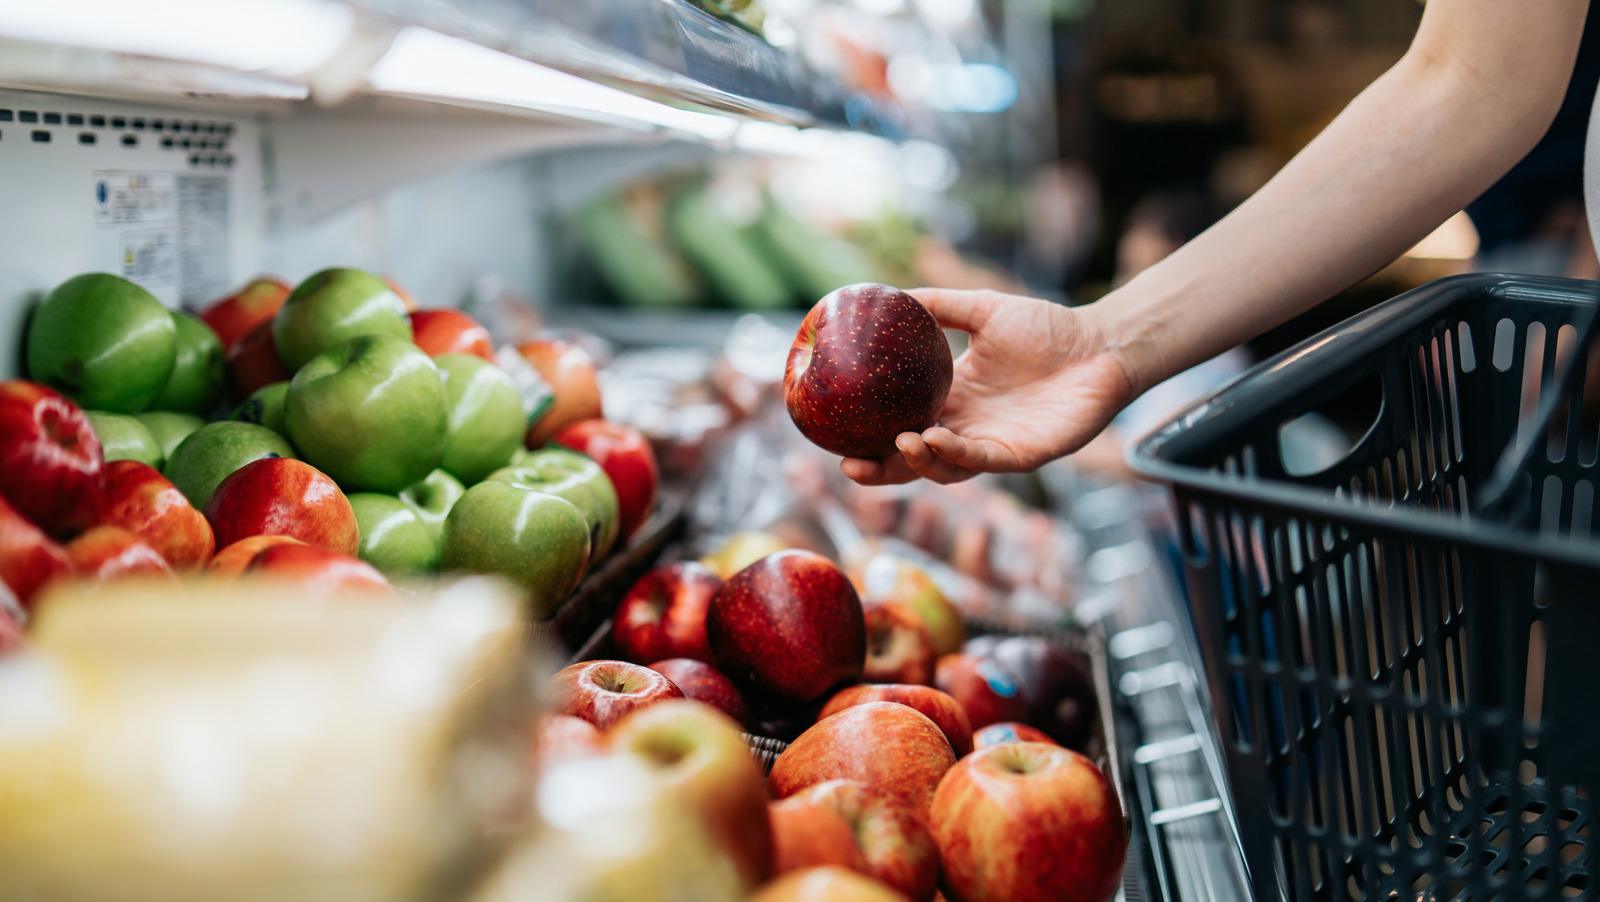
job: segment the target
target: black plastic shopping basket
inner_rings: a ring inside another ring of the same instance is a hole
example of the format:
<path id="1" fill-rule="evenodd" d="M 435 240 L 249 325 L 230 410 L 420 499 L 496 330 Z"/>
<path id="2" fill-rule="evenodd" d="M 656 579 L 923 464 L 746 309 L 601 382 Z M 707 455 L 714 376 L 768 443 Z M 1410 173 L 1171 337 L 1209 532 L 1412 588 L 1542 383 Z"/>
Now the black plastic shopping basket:
<path id="1" fill-rule="evenodd" d="M 1253 369 L 1136 445 L 1129 462 L 1144 475 L 1171 484 L 1197 632 L 1228 767 L 1232 803 L 1257 899 L 1588 899 L 1596 896 L 1596 798 L 1600 796 L 1600 551 L 1599 536 L 1600 346 L 1590 347 L 1598 287 L 1594 282 L 1477 274 L 1441 280 L 1386 302 Z M 1338 462 L 1314 472 L 1289 472 L 1279 436 L 1317 411 L 1358 409 L 1365 403 L 1373 422 Z"/>

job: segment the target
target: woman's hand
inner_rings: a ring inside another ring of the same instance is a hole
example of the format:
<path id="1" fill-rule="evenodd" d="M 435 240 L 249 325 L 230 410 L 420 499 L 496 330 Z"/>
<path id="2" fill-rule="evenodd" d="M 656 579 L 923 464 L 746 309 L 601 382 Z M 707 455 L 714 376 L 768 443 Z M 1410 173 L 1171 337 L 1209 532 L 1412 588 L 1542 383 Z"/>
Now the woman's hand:
<path id="1" fill-rule="evenodd" d="M 903 433 L 895 440 L 900 453 L 880 461 L 848 459 L 841 464 L 844 475 L 861 484 L 905 483 L 920 477 L 943 483 L 963 480 L 981 472 L 1025 472 L 1077 449 L 1097 435 L 1136 394 L 1134 383 L 1100 324 L 1084 312 L 1045 301 L 984 290 L 917 289 L 909 292 L 928 308 L 943 327 L 967 332 L 972 337 L 968 349 L 955 361 L 954 380 L 938 425 L 921 433 Z"/>

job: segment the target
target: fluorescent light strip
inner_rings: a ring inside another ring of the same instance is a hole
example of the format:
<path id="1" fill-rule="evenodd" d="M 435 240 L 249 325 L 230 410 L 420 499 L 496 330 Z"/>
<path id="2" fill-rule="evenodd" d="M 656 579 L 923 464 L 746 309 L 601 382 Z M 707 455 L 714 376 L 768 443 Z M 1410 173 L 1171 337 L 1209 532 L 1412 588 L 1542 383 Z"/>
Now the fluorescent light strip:
<path id="1" fill-rule="evenodd" d="M 379 92 L 513 106 L 631 127 L 659 126 L 717 141 L 731 137 L 740 125 L 736 119 L 682 110 L 462 40 L 415 26 L 402 30 L 391 48 L 367 76 L 370 86 Z"/>

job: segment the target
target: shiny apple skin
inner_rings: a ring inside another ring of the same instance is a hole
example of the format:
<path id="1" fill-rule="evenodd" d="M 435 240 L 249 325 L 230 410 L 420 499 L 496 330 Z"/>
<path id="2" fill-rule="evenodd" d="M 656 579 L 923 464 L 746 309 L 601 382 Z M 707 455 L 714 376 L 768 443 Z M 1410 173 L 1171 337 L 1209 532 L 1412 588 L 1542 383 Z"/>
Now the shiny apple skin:
<path id="1" fill-rule="evenodd" d="M 583 453 L 595 460 L 610 479 L 618 496 L 620 541 L 625 541 L 646 521 L 655 506 L 660 480 L 659 468 L 654 452 L 647 439 L 633 426 L 602 419 L 587 419 L 567 426 L 554 436 L 554 443 Z"/>
<path id="2" fill-rule="evenodd" d="M 621 601 L 613 619 L 613 640 L 623 658 L 638 663 L 680 657 L 713 663 L 706 633 L 707 614 L 712 598 L 724 582 L 697 561 L 681 561 L 650 570 L 632 586 Z"/>
<path id="3" fill-rule="evenodd" d="M 284 544 L 305 545 L 300 540 L 284 535 L 256 535 L 239 540 L 219 549 L 206 565 L 204 571 L 207 577 L 230 581 L 245 571 L 257 555 L 268 548 Z"/>
<path id="4" fill-rule="evenodd" d="M 818 715 L 819 720 L 837 713 L 849 707 L 875 701 L 893 702 L 914 708 L 929 718 L 941 729 L 958 759 L 973 750 L 973 733 L 965 711 L 957 701 L 947 693 L 926 685 L 885 683 L 869 684 L 846 687 L 830 698 Z"/>
<path id="5" fill-rule="evenodd" d="M 176 579 L 170 567 L 157 551 L 131 531 L 115 526 L 95 526 L 64 546 L 76 576 L 81 579 L 101 582 L 128 576 L 148 576 Z"/>
<path id="6" fill-rule="evenodd" d="M 876 793 L 861 783 L 844 780 L 834 780 L 814 785 L 773 805 L 774 813 L 785 806 L 822 808 L 838 815 L 849 827 L 850 833 L 862 856 L 862 865 L 857 870 L 904 894 L 915 902 L 931 902 L 934 896 L 939 872 L 939 862 L 936 845 L 923 817 L 902 803 Z M 808 863 L 849 865 L 845 862 L 820 860 Z"/>
<path id="7" fill-rule="evenodd" d="M 194 570 L 205 564 L 213 554 L 216 544 L 212 527 L 201 512 L 194 509 L 183 494 L 156 469 L 146 464 L 130 460 L 108 462 L 104 469 L 102 502 L 97 524 L 118 526 L 133 532 L 158 552 L 176 571 Z"/>
<path id="8" fill-rule="evenodd" d="M 225 546 L 254 535 L 287 535 L 309 545 L 354 558 L 359 548 L 359 533 L 354 510 L 345 496 L 332 479 L 305 462 L 288 458 L 267 458 L 248 463 L 223 479 L 205 506 L 206 517 L 211 523 L 219 545 Z"/>
<path id="9" fill-rule="evenodd" d="M 269 318 L 254 326 L 236 340 L 226 352 L 225 359 L 231 384 L 239 398 L 248 397 L 267 385 L 290 380 L 293 374 L 282 361 L 272 331 L 273 319 Z"/>
<path id="10" fill-rule="evenodd" d="M 101 445 L 84 413 L 71 401 L 51 389 L 35 383 L 15 380 L 0 383 L 0 492 L 20 514 L 58 539 L 68 538 L 88 527 L 94 519 L 104 462 Z"/>
<path id="11" fill-rule="evenodd" d="M 653 662 L 647 666 L 666 677 L 683 692 L 686 698 L 711 706 L 742 725 L 746 723 L 748 711 L 742 695 L 730 679 L 710 664 L 696 659 L 678 657 Z"/>
<path id="12" fill-rule="evenodd" d="M 780 874 L 815 866 L 832 865 L 847 868 L 858 873 L 867 873 L 866 857 L 857 843 L 853 827 L 835 809 L 795 796 L 770 803 L 769 812 L 774 851 L 774 870 Z"/>
<path id="13" fill-rule="evenodd" d="M 293 288 L 287 284 L 270 276 L 254 279 L 234 294 L 217 301 L 200 313 L 198 317 L 216 333 L 226 352 L 248 332 L 262 322 L 271 320 L 282 306 Z"/>
<path id="14" fill-rule="evenodd" d="M 575 663 L 561 670 L 552 678 L 552 687 L 557 701 L 557 712 L 587 720 L 603 731 L 635 709 L 669 699 L 683 699 L 684 693 L 665 676 L 644 666 L 616 660 L 598 660 Z"/>
<path id="15" fill-rule="evenodd" d="M 1028 722 L 1035 725 L 1063 745 L 1079 749 L 1088 740 L 1097 709 L 1097 698 L 1086 660 L 1041 637 L 1033 636 L 1012 636 L 997 643 L 989 655 L 1018 677 L 1023 697 L 1029 708 Z"/>
<path id="16" fill-rule="evenodd" d="M 995 659 L 962 653 L 941 657 L 937 664 L 934 683 L 936 687 L 954 697 L 963 707 L 974 730 L 999 721 L 1027 721 L 1029 712 L 1018 678 Z"/>
<path id="17" fill-rule="evenodd" d="M 297 580 L 313 595 L 349 594 L 394 597 L 393 588 L 385 577 L 370 565 L 352 556 L 343 555 L 324 548 L 295 543 L 277 543 L 269 546 L 256 555 L 247 568 L 247 572 Z"/>
<path id="18" fill-rule="evenodd" d="M 536 730 L 534 755 L 535 767 L 541 771 L 571 760 L 600 756 L 608 751 L 604 736 L 594 725 L 583 719 L 563 714 L 549 714 L 540 718 Z"/>
<path id="19" fill-rule="evenodd" d="M 984 727 L 973 734 L 973 745 L 976 750 L 1002 744 L 1022 742 L 1038 742 L 1055 745 L 1060 744 L 1042 731 L 1026 724 L 1015 722 L 997 722 Z"/>
<path id="20" fill-rule="evenodd" d="M 64 548 L 15 510 L 4 498 L 0 496 L 0 582 L 8 588 L 25 610 L 31 609 L 41 589 L 54 580 L 71 577 L 72 566 Z M 4 608 L 0 606 L 0 616 L 4 615 Z"/>
<path id="21" fill-rule="evenodd" d="M 601 418 L 603 411 L 595 361 L 582 347 L 565 341 L 541 339 L 517 344 L 516 351 L 532 365 L 554 392 L 555 400 L 552 406 L 528 428 L 525 438 L 525 445 L 531 449 L 542 447 L 567 426 L 583 420 Z"/>
<path id="22" fill-rule="evenodd" d="M 932 638 L 922 620 L 906 605 L 896 602 L 864 602 L 863 607 L 867 638 L 867 653 L 862 676 L 863 681 L 879 683 L 932 684 L 936 657 Z"/>
<path id="23" fill-rule="evenodd" d="M 854 780 L 883 795 L 899 800 L 924 816 L 939 781 L 956 759 L 949 742 L 934 721 L 909 706 L 888 702 L 869 702 L 852 706 L 819 721 L 788 746 L 775 762 L 768 783 L 775 796 L 786 797 L 818 783 L 837 779 Z"/>
<path id="24" fill-rule="evenodd" d="M 801 700 L 816 699 L 839 684 L 860 678 L 866 652 L 866 634 L 861 604 L 853 586 L 833 562 L 811 551 L 787 550 L 764 558 L 732 576 L 713 597 L 707 616 L 707 635 L 715 661 L 737 684 Z"/>
<path id="25" fill-rule="evenodd" d="M 908 902 L 904 895 L 868 877 L 849 869 L 833 865 L 824 865 L 793 871 L 767 884 L 761 891 L 750 897 L 749 902 Z"/>
<path id="26" fill-rule="evenodd" d="M 1059 746 L 1040 743 L 1009 743 L 979 750 L 954 766 L 937 789 L 930 814 L 930 824 L 942 858 L 946 893 L 956 902 L 1107 902 L 1120 886 L 1128 839 L 1120 802 L 1108 779 L 1086 758 Z"/>
<path id="27" fill-rule="evenodd" d="M 953 361 L 946 339 L 931 313 L 910 295 L 888 286 L 863 282 L 838 289 L 821 299 L 805 317 L 789 355 L 784 378 L 785 401 L 793 421 L 807 439 L 833 453 L 852 458 L 881 459 L 896 452 L 895 437 L 903 432 L 920 432 L 936 424 L 953 382 Z"/>
<path id="28" fill-rule="evenodd" d="M 472 317 L 453 307 L 417 310 L 409 315 L 415 344 L 431 357 L 449 354 L 467 354 L 479 357 L 491 363 L 495 362 L 494 350 L 488 331 Z"/>

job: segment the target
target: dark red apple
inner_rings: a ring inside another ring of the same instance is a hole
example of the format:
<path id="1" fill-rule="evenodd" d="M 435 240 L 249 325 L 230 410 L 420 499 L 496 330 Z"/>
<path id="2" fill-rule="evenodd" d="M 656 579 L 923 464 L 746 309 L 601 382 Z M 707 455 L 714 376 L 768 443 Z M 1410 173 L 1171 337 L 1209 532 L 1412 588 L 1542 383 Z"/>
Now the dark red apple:
<path id="1" fill-rule="evenodd" d="M 1097 707 L 1097 700 L 1087 661 L 1036 635 L 1007 637 L 995 645 L 989 656 L 1017 677 L 1023 698 L 1029 709 L 1028 721 L 1041 729 L 1063 745 L 1079 748 L 1088 739 Z"/>
<path id="2" fill-rule="evenodd" d="M 908 684 L 863 684 L 843 689 L 830 698 L 818 715 L 819 721 L 849 707 L 869 702 L 880 701 L 899 703 L 916 709 L 935 723 L 945 735 L 957 757 L 963 756 L 973 749 L 973 733 L 965 711 L 955 699 L 946 693 L 929 686 Z"/>
<path id="3" fill-rule="evenodd" d="M 535 733 L 534 759 L 537 770 L 545 770 L 565 762 L 582 758 L 596 757 L 606 753 L 607 747 L 603 736 L 594 725 L 585 720 L 565 714 L 549 714 L 540 718 Z"/>
<path id="4" fill-rule="evenodd" d="M 913 902 L 932 902 L 940 869 L 937 848 L 923 818 L 905 804 L 874 792 L 861 783 L 843 779 L 819 783 L 771 805 L 779 872 L 815 865 L 836 864 L 853 868 L 905 894 Z M 850 860 L 836 860 L 838 850 L 831 845 L 813 847 L 806 837 L 779 835 L 803 824 L 783 816 L 788 809 L 816 808 L 834 813 L 846 826 L 862 857 L 858 868 Z"/>
<path id="5" fill-rule="evenodd" d="M 143 576 L 175 578 L 168 564 L 155 549 L 128 530 L 114 526 L 95 526 L 64 546 L 77 578 L 98 581 L 106 581 L 126 576 Z"/>
<path id="6" fill-rule="evenodd" d="M 215 302 L 199 314 L 199 318 L 215 332 L 226 352 L 243 336 L 261 323 L 272 319 L 283 305 L 292 290 L 286 283 L 272 277 L 261 277 L 250 282 L 236 293 Z"/>
<path id="7" fill-rule="evenodd" d="M 781 799 L 820 782 L 838 779 L 859 781 L 875 792 L 902 801 L 921 815 L 926 815 L 937 784 L 956 759 L 948 740 L 934 722 L 910 706 L 889 702 L 869 702 L 847 708 L 818 722 L 790 744 L 775 762 L 768 782 L 772 792 Z"/>
<path id="8" fill-rule="evenodd" d="M 683 692 L 686 698 L 706 704 L 717 709 L 742 725 L 746 722 L 747 710 L 743 697 L 731 680 L 717 669 L 701 660 L 679 657 L 654 662 L 648 667 L 666 677 Z"/>
<path id="9" fill-rule="evenodd" d="M 624 541 L 647 519 L 655 505 L 660 478 L 659 469 L 654 452 L 647 439 L 633 426 L 602 419 L 589 419 L 570 424 L 554 436 L 554 443 L 583 453 L 595 460 L 610 479 L 617 493 L 619 505 L 619 535 Z"/>
<path id="10" fill-rule="evenodd" d="M 97 524 L 122 527 L 136 534 L 159 553 L 176 571 L 195 569 L 206 563 L 215 549 L 213 529 L 203 514 L 192 507 L 185 496 L 155 468 L 138 461 L 118 460 L 105 465 L 103 498 Z"/>
<path id="11" fill-rule="evenodd" d="M 296 543 L 278 543 L 265 548 L 252 559 L 246 571 L 299 581 L 309 592 L 316 595 L 341 594 L 356 594 L 393 596 L 393 588 L 385 577 L 370 565 L 352 556 L 343 555 L 323 548 Z"/>
<path id="12" fill-rule="evenodd" d="M 51 581 L 72 576 L 72 567 L 65 549 L 15 510 L 4 498 L 0 496 L 0 580 L 25 610 L 31 608 L 40 590 Z"/>
<path id="13" fill-rule="evenodd" d="M 267 385 L 288 380 L 293 376 L 280 357 L 273 334 L 273 318 L 268 318 L 250 329 L 228 348 L 225 357 L 232 384 L 239 397 L 247 397 Z"/>
<path id="14" fill-rule="evenodd" d="M 74 403 L 47 387 L 26 381 L 0 381 L 0 493 L 16 511 L 58 539 L 71 537 L 94 522 L 103 464 L 101 445 L 85 415 Z"/>
<path id="15" fill-rule="evenodd" d="M 865 625 L 860 601 L 851 583 L 831 560 L 809 551 L 787 550 L 766 557 L 733 575 L 713 597 L 707 616 L 707 634 L 714 659 L 736 683 L 798 699 L 816 699 L 842 682 L 859 680 L 866 653 Z"/>
<path id="16" fill-rule="evenodd" d="M 494 363 L 495 355 L 488 331 L 474 319 L 460 310 L 452 308 L 419 309 L 409 315 L 415 344 L 431 357 L 449 354 L 470 354 Z"/>
<path id="17" fill-rule="evenodd" d="M 589 721 L 601 730 L 605 730 L 632 710 L 668 699 L 684 699 L 684 693 L 665 676 L 644 666 L 616 660 L 583 661 L 566 667 L 554 676 L 552 683 L 557 700 L 557 711 Z"/>
<path id="18" fill-rule="evenodd" d="M 1054 745 L 1060 744 L 1040 730 L 1022 723 L 1010 722 L 997 722 L 977 730 L 973 737 L 973 747 L 979 749 L 1001 744 L 1021 742 L 1041 742 Z"/>
<path id="19" fill-rule="evenodd" d="M 798 700 L 767 692 L 747 691 L 744 696 L 749 713 L 747 719 L 751 732 L 764 736 L 776 738 L 786 742 L 792 741 L 817 722 L 822 700 Z"/>
<path id="20" fill-rule="evenodd" d="M 713 661 L 706 634 L 707 613 L 712 597 L 722 585 L 722 580 L 698 562 L 682 561 L 653 569 L 635 583 L 621 601 L 613 619 L 613 640 L 623 658 L 638 663 L 677 657 L 691 658 L 707 662 Z"/>
<path id="21" fill-rule="evenodd" d="M 862 679 L 869 682 L 880 683 L 932 684 L 936 659 L 933 641 L 921 618 L 906 605 L 896 602 L 865 602 L 863 606 L 867 640 L 867 651 Z"/>
<path id="22" fill-rule="evenodd" d="M 244 572 L 257 555 L 266 549 L 278 545 L 288 544 L 301 545 L 306 544 L 289 536 L 275 535 L 258 535 L 239 540 L 219 549 L 207 564 L 204 571 L 208 576 L 226 580 L 234 578 Z"/>
<path id="23" fill-rule="evenodd" d="M 952 767 L 935 793 L 929 822 L 941 855 L 946 890 L 953 898 L 975 902 L 1107 902 L 1120 886 L 1128 838 L 1120 802 L 1110 782 L 1087 758 L 1058 746 L 1039 743 L 1009 743 L 978 750 Z"/>
<path id="24" fill-rule="evenodd" d="M 264 458 L 247 464 L 231 473 L 218 485 L 205 506 L 205 517 L 210 521 L 218 544 L 224 546 L 255 535 L 287 535 L 312 546 L 353 557 L 357 554 L 360 534 L 352 505 L 333 480 L 305 462 L 290 458 Z"/>
<path id="25" fill-rule="evenodd" d="M 1028 707 L 1022 695 L 1018 678 L 992 658 L 959 653 L 941 657 L 937 663 L 934 685 L 955 698 L 962 706 L 975 730 L 999 721 L 1027 721 Z"/>
<path id="26" fill-rule="evenodd" d="M 840 287 L 820 300 L 805 317 L 789 355 L 784 378 L 785 399 L 792 419 L 806 438 L 830 452 L 852 458 L 880 459 L 896 453 L 895 439 L 901 432 L 920 432 L 936 424 L 951 386 L 954 367 L 949 345 L 931 313 L 910 295 L 888 286 L 868 283 Z"/>

